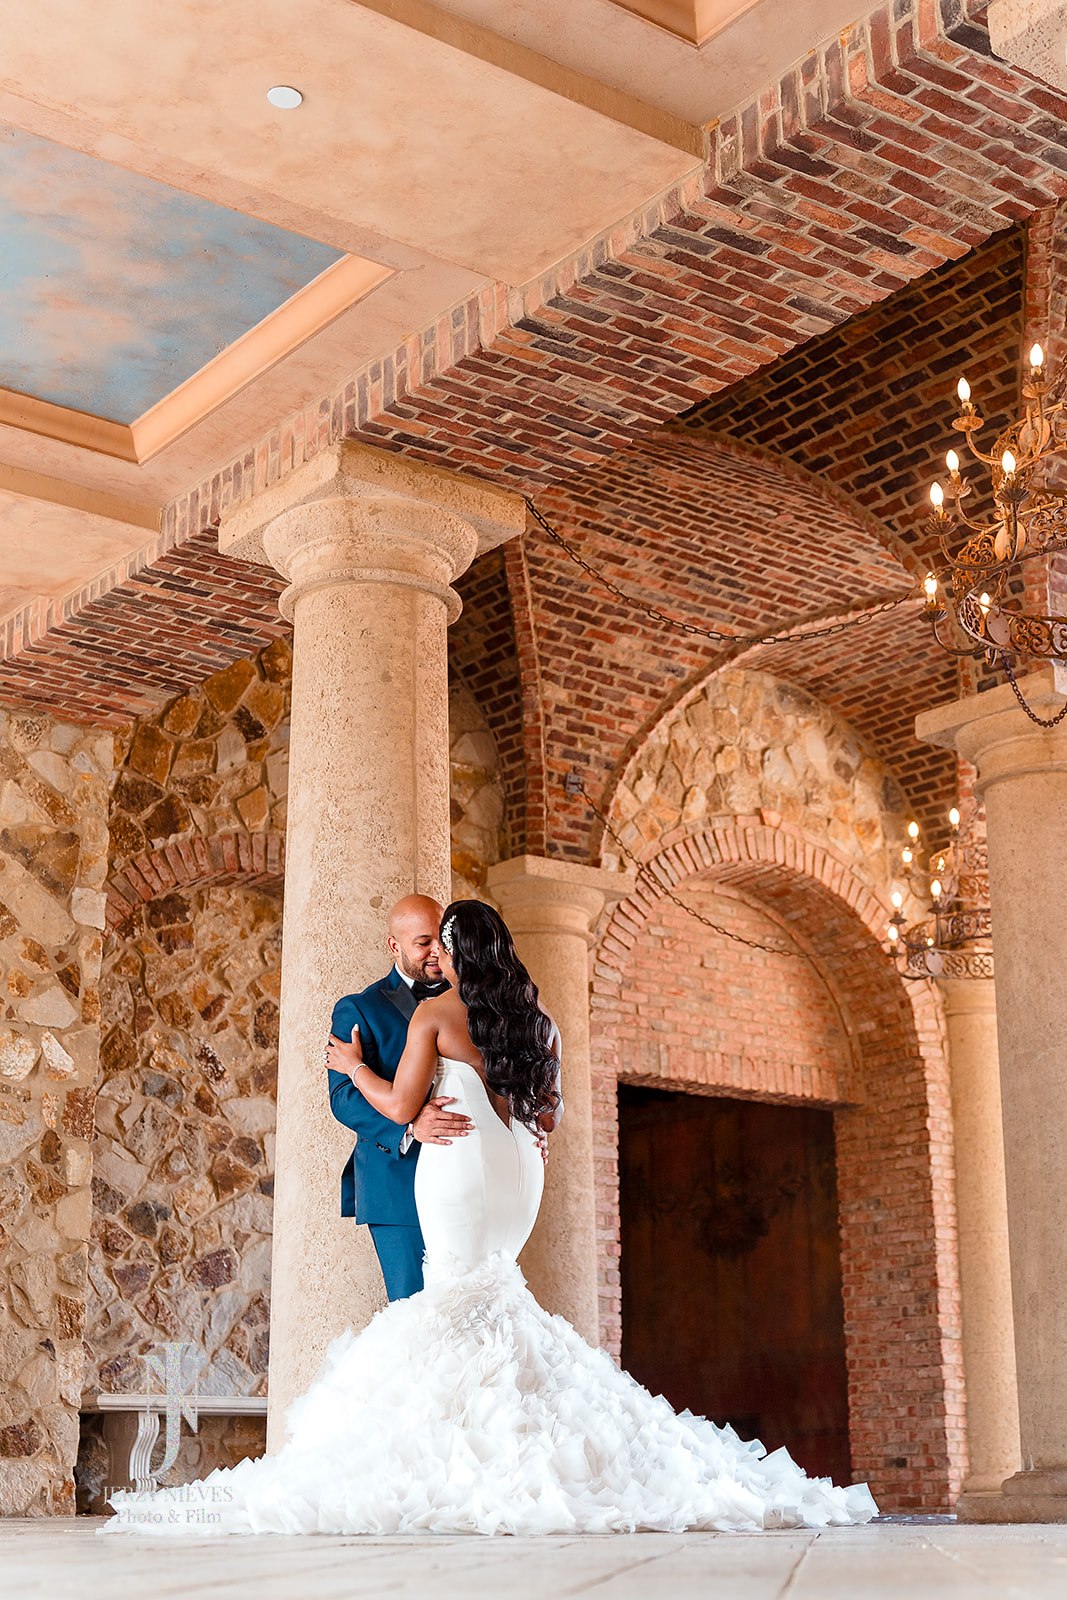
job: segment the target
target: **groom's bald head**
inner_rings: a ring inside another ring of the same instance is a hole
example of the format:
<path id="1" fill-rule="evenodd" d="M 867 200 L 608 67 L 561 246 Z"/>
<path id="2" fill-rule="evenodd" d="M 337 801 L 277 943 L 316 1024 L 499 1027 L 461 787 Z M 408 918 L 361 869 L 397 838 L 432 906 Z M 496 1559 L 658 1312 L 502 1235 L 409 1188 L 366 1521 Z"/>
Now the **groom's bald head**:
<path id="1" fill-rule="evenodd" d="M 428 896 L 413 894 L 402 898 L 391 909 L 388 919 L 388 945 L 397 965 L 410 978 L 434 982 L 441 978 L 439 932 L 443 908 L 437 901 Z"/>

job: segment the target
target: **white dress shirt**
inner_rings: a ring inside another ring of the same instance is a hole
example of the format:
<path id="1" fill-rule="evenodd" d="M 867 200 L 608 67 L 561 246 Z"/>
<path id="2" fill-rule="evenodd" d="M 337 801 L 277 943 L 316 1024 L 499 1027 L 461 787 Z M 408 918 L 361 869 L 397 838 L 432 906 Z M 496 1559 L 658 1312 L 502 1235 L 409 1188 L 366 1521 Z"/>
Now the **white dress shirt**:
<path id="1" fill-rule="evenodd" d="M 399 1145 L 399 1152 L 401 1156 L 405 1155 L 415 1141 L 412 1129 L 413 1124 L 409 1123 Z M 394 963 L 394 969 L 401 980 L 408 986 L 409 990 L 413 988 L 415 980 L 407 975 L 398 965 Z"/>

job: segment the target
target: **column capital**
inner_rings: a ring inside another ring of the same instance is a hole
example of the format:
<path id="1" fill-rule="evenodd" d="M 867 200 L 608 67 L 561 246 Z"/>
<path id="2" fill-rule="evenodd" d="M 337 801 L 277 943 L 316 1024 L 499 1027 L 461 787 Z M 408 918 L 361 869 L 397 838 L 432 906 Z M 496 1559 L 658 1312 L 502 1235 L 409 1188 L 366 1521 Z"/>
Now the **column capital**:
<path id="1" fill-rule="evenodd" d="M 273 485 L 222 516 L 218 537 L 220 554 L 273 566 L 290 582 L 279 604 L 284 616 L 292 620 L 298 600 L 307 591 L 349 582 L 399 584 L 427 591 L 443 601 L 452 621 L 461 607 L 451 584 L 478 554 L 523 531 L 527 515 L 520 494 L 364 445 L 346 442 L 323 451 Z"/>
<path id="2" fill-rule="evenodd" d="M 1067 33 L 1067 4 L 1062 0 L 993 0 L 988 9 L 987 19 L 991 45 L 995 54 L 1062 92 L 1067 89 L 1067 69 L 1064 58 L 1064 40 Z"/>
<path id="3" fill-rule="evenodd" d="M 553 858 L 526 855 L 514 857 L 489 868 L 486 887 L 513 931 L 575 934 L 592 946 L 594 926 L 605 907 L 625 897 L 634 887 L 635 875 Z"/>
<path id="4" fill-rule="evenodd" d="M 1054 729 L 1041 728 L 1026 716 L 1009 683 L 923 712 L 916 720 L 916 736 L 920 741 L 955 750 L 977 768 L 976 794 L 981 795 L 998 782 L 1027 774 L 1067 771 L 1067 722 Z M 1056 715 L 1067 698 L 1067 665 L 1058 662 L 1044 664 L 1019 682 L 1019 691 L 1039 717 Z"/>
<path id="5" fill-rule="evenodd" d="M 994 978 L 940 978 L 936 980 L 942 998 L 946 1016 L 965 1016 L 970 1015 L 993 1016 L 997 1010 Z"/>

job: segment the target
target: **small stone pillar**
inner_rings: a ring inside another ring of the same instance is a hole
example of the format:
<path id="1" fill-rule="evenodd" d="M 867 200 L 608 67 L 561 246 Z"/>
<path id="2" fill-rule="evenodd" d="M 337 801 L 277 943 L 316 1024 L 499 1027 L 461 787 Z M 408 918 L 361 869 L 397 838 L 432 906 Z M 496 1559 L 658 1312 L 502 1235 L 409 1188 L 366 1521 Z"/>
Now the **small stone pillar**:
<path id="1" fill-rule="evenodd" d="M 218 536 L 222 554 L 272 563 L 290 582 L 279 604 L 295 626 L 277 1120 L 277 1169 L 272 1266 L 268 1450 L 284 1443 L 284 1409 L 312 1382 L 329 1341 L 347 1326 L 362 1327 L 385 1298 L 368 1233 L 339 1215 L 340 1174 L 354 1137 L 329 1116 L 323 1056 L 333 1002 L 387 970 L 384 916 L 396 898 L 417 890 L 447 901 L 450 879 L 447 628 L 461 606 L 451 584 L 479 551 L 523 530 L 526 510 L 520 497 L 364 446 L 345 444 L 324 452 L 224 518 Z"/>
<path id="2" fill-rule="evenodd" d="M 541 1214 L 521 1262 L 533 1293 L 546 1310 L 563 1315 L 591 1344 L 598 1344 L 598 1264 L 593 1149 L 588 955 L 596 923 L 604 909 L 633 890 L 633 875 L 542 857 L 522 856 L 490 868 L 486 885 L 512 932 L 520 956 L 538 987 L 544 1004 L 558 1023 L 562 1038 L 562 1078 L 565 1112 L 559 1130 L 553 1134 Z"/>
<path id="3" fill-rule="evenodd" d="M 962 1340 L 967 1402 L 968 1473 L 955 1511 L 962 1521 L 983 1521 L 991 1510 L 995 1521 L 1002 1483 L 1020 1467 L 1019 1419 L 1016 1377 L 994 983 L 990 978 L 939 980 L 947 1025 L 953 1114 L 962 1312 Z"/>
<path id="4" fill-rule="evenodd" d="M 1006 1187 L 1022 1466 L 1005 1484 L 982 1520 L 1012 1522 L 1067 1522 L 1067 1184 L 1067 1139 L 1063 1113 L 1067 1100 L 1067 1030 L 1064 1007 L 1067 936 L 1067 723 L 1050 730 L 1035 725 L 1021 709 L 1009 684 L 923 714 L 915 724 L 919 739 L 954 749 L 977 768 L 976 793 L 984 798 L 987 825 Z M 1039 716 L 1055 715 L 1067 697 L 1067 668 L 1046 665 L 1020 682 L 1021 693 Z"/>

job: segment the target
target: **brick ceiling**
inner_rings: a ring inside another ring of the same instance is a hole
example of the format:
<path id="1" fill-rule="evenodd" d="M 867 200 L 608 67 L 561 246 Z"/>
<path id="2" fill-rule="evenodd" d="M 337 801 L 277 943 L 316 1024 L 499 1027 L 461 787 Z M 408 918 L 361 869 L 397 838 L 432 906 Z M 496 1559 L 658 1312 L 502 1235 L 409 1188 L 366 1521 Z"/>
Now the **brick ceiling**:
<path id="1" fill-rule="evenodd" d="M 548 496 L 556 510 L 644 460 L 665 464 L 663 440 L 634 444 L 730 386 L 714 424 L 753 437 L 751 374 L 817 337 L 845 339 L 853 325 L 872 330 L 863 363 L 884 343 L 877 324 L 849 320 L 1067 193 L 1067 99 L 991 57 L 981 5 L 895 0 L 809 56 L 779 83 L 712 130 L 710 159 L 702 177 L 522 291 L 487 291 L 283 425 L 166 510 L 159 551 L 142 572 L 109 574 L 61 608 L 14 618 L 5 626 L 6 696 L 87 720 L 117 721 L 184 687 L 278 632 L 273 575 L 221 560 L 210 535 L 221 511 L 341 437 L 353 437 Z M 905 416 L 883 395 L 875 435 L 854 448 L 875 417 L 860 396 L 848 418 L 822 390 L 808 396 L 842 423 L 824 461 L 825 478 L 872 503 L 888 534 L 876 536 L 871 521 L 825 518 L 798 487 L 768 504 L 748 465 L 701 483 L 660 478 L 661 508 L 680 489 L 680 513 L 650 554 L 637 548 L 608 503 L 618 546 L 602 552 L 642 590 L 663 596 L 664 568 L 674 570 L 679 612 L 738 625 L 876 593 L 894 582 L 891 533 L 906 541 L 905 503 L 932 439 L 931 396 L 951 379 L 949 355 L 926 328 L 914 348 L 930 375 L 910 391 L 912 459 L 885 476 L 879 449 L 905 436 Z M 690 643 L 652 639 L 636 651 L 616 640 L 617 623 L 532 536 L 528 555 L 544 674 L 554 766 L 584 757 L 591 742 L 623 744 L 709 659 Z M 885 675 L 886 725 L 864 724 L 872 738 L 891 739 L 890 724 L 906 726 L 918 687 L 908 683 L 911 650 Z M 851 644 L 824 673 L 833 682 L 854 671 L 857 701 L 871 703 L 880 655 L 900 647 L 873 635 L 869 661 Z M 979 305 L 1005 328 L 1014 242 L 990 247 Z M 802 416 L 782 403 L 796 382 L 782 366 L 776 402 L 782 426 L 771 447 L 811 466 Z M 801 534 L 813 569 L 808 596 L 796 597 L 792 541 Z M 582 674 L 567 676 L 584 623 L 595 618 Z M 729 536 L 698 517 L 718 495 Z M 905 394 L 910 339 L 894 352 Z M 895 745 L 886 750 L 906 778 L 909 757 Z M 573 818 L 562 830 L 567 849 L 580 849 Z M 626 695 L 626 726 L 607 708 Z M 740 512 L 749 562 L 738 564 Z M 850 394 L 871 381 L 854 369 Z M 840 351 L 825 367 L 841 376 Z"/>
<path id="2" fill-rule="evenodd" d="M 962 437 L 951 429 L 957 376 L 966 374 L 989 430 L 980 441 L 987 446 L 1017 405 L 1022 326 L 1024 230 L 1013 228 L 992 237 L 964 262 L 945 266 L 840 327 L 796 349 L 766 369 L 692 409 L 679 423 L 689 430 L 722 432 L 782 455 L 855 498 L 913 549 L 921 550 L 929 481 L 941 471 L 945 449 Z"/>

